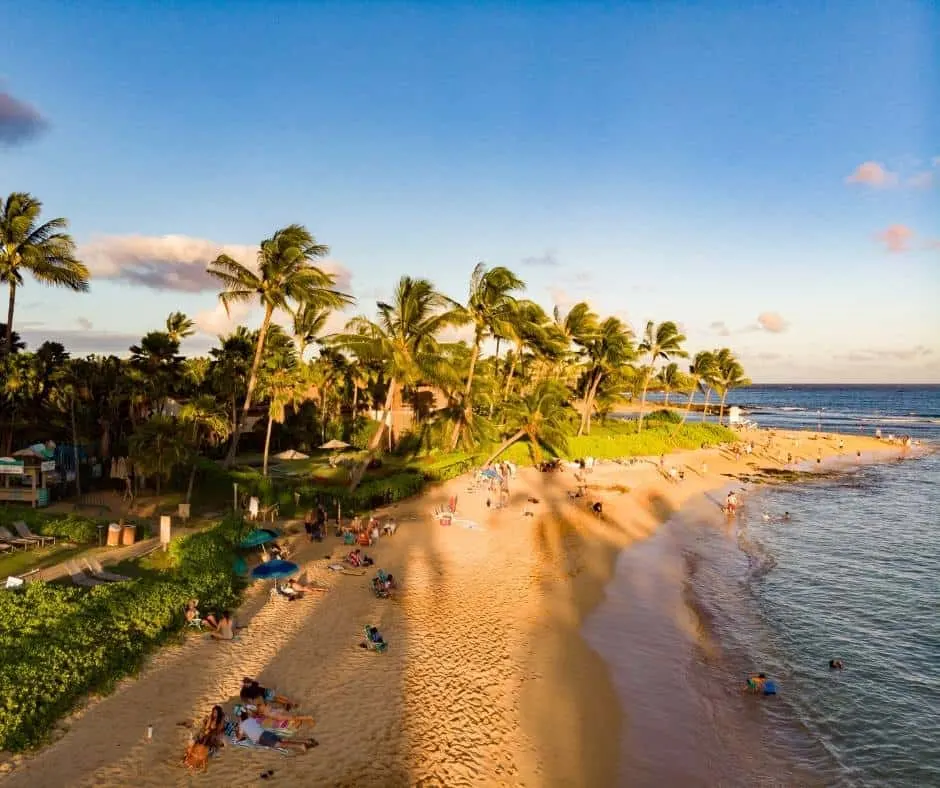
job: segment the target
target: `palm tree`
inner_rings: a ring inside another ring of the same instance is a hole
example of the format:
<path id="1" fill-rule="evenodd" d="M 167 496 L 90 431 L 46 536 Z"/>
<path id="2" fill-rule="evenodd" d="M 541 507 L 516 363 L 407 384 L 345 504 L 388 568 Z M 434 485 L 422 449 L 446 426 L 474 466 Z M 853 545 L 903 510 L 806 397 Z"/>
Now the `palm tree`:
<path id="1" fill-rule="evenodd" d="M 158 412 L 162 411 L 170 395 L 176 392 L 183 375 L 183 357 L 179 353 L 179 342 L 171 337 L 168 332 L 150 331 L 142 338 L 141 343 L 130 347 L 131 355 L 131 367 L 137 374 L 138 381 L 145 392 L 149 392 L 148 399 L 152 410 Z"/>
<path id="2" fill-rule="evenodd" d="M 56 218 L 38 225 L 42 203 L 27 193 L 12 193 L 5 201 L 0 197 L 0 282 L 8 285 L 9 292 L 8 311 L 2 352 L 9 353 L 13 346 L 13 325 L 16 290 L 24 285 L 24 273 L 29 272 L 39 283 L 67 288 L 77 292 L 88 292 L 89 270 L 75 256 L 75 244 L 71 236 L 63 231 L 69 226 L 65 218 Z"/>
<path id="3" fill-rule="evenodd" d="M 733 389 L 747 386 L 752 383 L 744 374 L 743 367 L 729 348 L 722 348 L 715 353 L 716 372 L 713 385 L 720 397 L 719 424 L 722 422 L 727 394 Z"/>
<path id="4" fill-rule="evenodd" d="M 26 345 L 17 331 L 10 332 L 10 337 L 9 344 L 6 338 L 8 334 L 6 324 L 0 321 L 0 355 L 4 355 L 4 348 L 10 347 L 9 353 L 16 353 L 26 349 Z"/>
<path id="5" fill-rule="evenodd" d="M 166 324 L 166 332 L 174 342 L 181 343 L 183 339 L 187 338 L 193 335 L 195 331 L 195 323 L 182 312 L 173 312 L 167 317 Z"/>
<path id="6" fill-rule="evenodd" d="M 689 375 L 690 385 L 689 398 L 680 423 L 676 428 L 676 432 L 686 422 L 693 403 L 695 392 L 700 388 L 704 391 L 706 399 L 706 410 L 710 383 L 714 379 L 715 369 L 715 360 L 713 354 L 708 351 L 698 351 L 689 366 Z"/>
<path id="7" fill-rule="evenodd" d="M 562 386 L 554 381 L 543 381 L 534 390 L 524 397 L 515 398 L 505 406 L 505 429 L 510 435 L 488 459 L 485 464 L 490 464 L 511 445 L 525 437 L 530 441 L 533 458 L 537 464 L 541 459 L 541 444 L 546 444 L 557 450 L 564 450 L 567 446 L 566 429 L 567 423 L 565 403 L 566 391 Z"/>
<path id="8" fill-rule="evenodd" d="M 668 408 L 669 404 L 669 396 L 671 392 L 679 390 L 683 385 L 683 376 L 679 369 L 679 365 L 675 362 L 671 362 L 662 368 L 656 377 L 655 381 L 664 394 L 663 405 Z"/>
<path id="9" fill-rule="evenodd" d="M 191 426 L 192 463 L 185 502 L 190 504 L 197 470 L 198 457 L 204 446 L 219 443 L 227 439 L 231 432 L 231 426 L 224 409 L 212 395 L 202 395 L 189 401 L 181 408 L 180 419 L 182 423 Z"/>
<path id="10" fill-rule="evenodd" d="M 648 371 L 643 380 L 640 414 L 638 421 L 638 431 L 642 430 L 647 389 L 653 373 L 656 362 L 660 359 L 667 360 L 673 357 L 685 358 L 689 354 L 680 346 L 687 340 L 673 321 L 666 321 L 657 325 L 652 321 L 648 321 L 642 341 L 639 346 L 640 353 L 648 355 L 649 361 Z"/>
<path id="11" fill-rule="evenodd" d="M 305 366 L 295 364 L 279 365 L 267 370 L 262 377 L 261 390 L 268 400 L 268 418 L 263 457 L 263 476 L 268 476 L 268 468 L 270 445 L 273 423 L 284 424 L 287 407 L 296 408 L 305 398 L 310 385 Z"/>
<path id="12" fill-rule="evenodd" d="M 504 333 L 512 342 L 514 347 L 503 391 L 503 400 L 508 399 L 512 390 L 514 374 L 517 366 L 523 359 L 526 347 L 534 347 L 545 339 L 545 326 L 549 320 L 541 306 L 531 300 L 520 300 L 511 305 L 504 323 Z"/>
<path id="13" fill-rule="evenodd" d="M 318 339 L 333 309 L 305 302 L 292 315 L 292 334 L 297 346 L 298 355 L 302 361 L 306 350 Z"/>
<path id="14" fill-rule="evenodd" d="M 435 377 L 440 371 L 435 369 L 441 359 L 436 335 L 444 328 L 460 321 L 462 309 L 450 299 L 436 291 L 428 280 L 405 276 L 400 279 L 392 303 L 378 302 L 378 319 L 373 321 L 361 316 L 348 321 L 345 332 L 330 337 L 333 343 L 352 352 L 361 363 L 382 361 L 385 379 L 388 383 L 383 411 L 379 427 L 368 446 L 370 452 L 374 452 L 380 444 L 391 413 L 396 393 L 404 386 L 413 385 Z"/>
<path id="15" fill-rule="evenodd" d="M 334 289 L 335 277 L 315 266 L 312 262 L 325 256 L 329 250 L 327 246 L 318 244 L 308 229 L 300 225 L 291 225 L 277 231 L 272 237 L 261 242 L 257 257 L 257 266 L 253 268 L 242 264 L 223 253 L 208 265 L 208 272 L 221 282 L 223 289 L 219 297 L 227 313 L 233 303 L 258 302 L 264 310 L 264 314 L 251 367 L 239 424 L 233 435 L 225 463 L 229 467 L 237 452 L 240 434 L 245 430 L 260 367 L 264 345 L 274 312 L 278 310 L 291 311 L 292 306 L 310 304 L 322 307 L 338 308 L 352 302 L 352 298 Z"/>
<path id="16" fill-rule="evenodd" d="M 183 432 L 183 424 L 176 419 L 158 413 L 138 426 L 129 442 L 130 454 L 135 467 L 140 469 L 143 475 L 155 477 L 157 497 L 161 494 L 161 484 L 170 477 L 174 469 L 188 458 L 189 450 Z"/>
<path id="17" fill-rule="evenodd" d="M 598 388 L 606 377 L 618 371 L 635 358 L 635 352 L 632 342 L 632 333 L 629 327 L 618 318 L 609 316 L 590 334 L 579 339 L 588 365 L 582 416 L 578 434 L 590 433 L 591 419 L 594 401 Z"/>
<path id="18" fill-rule="evenodd" d="M 502 336 L 511 322 L 515 300 L 512 292 L 524 289 L 525 283 L 508 268 L 500 266 L 489 269 L 481 262 L 476 265 L 471 275 L 469 294 L 466 306 L 462 308 L 463 318 L 474 327 L 474 335 L 463 397 L 464 417 L 455 421 L 450 439 L 449 450 L 453 451 L 458 443 L 462 428 L 472 421 L 472 388 L 475 369 L 483 340 L 488 336 Z"/>

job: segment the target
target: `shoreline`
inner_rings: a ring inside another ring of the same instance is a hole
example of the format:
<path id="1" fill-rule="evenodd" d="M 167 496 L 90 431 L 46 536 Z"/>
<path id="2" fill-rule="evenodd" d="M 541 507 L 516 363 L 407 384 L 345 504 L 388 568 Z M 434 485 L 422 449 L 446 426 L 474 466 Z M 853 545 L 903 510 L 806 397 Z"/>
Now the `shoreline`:
<path id="1" fill-rule="evenodd" d="M 651 459 L 627 466 L 604 462 L 588 476 L 588 498 L 604 500 L 604 515 L 598 518 L 567 496 L 574 474 L 544 474 L 521 468 L 505 510 L 487 509 L 484 493 L 470 494 L 463 476 L 385 510 L 399 520 L 399 532 L 371 549 L 377 564 L 404 582 L 399 601 L 376 600 L 368 591 L 367 579 L 329 573 L 323 555 L 343 552 L 332 538 L 321 546 L 304 543 L 296 557 L 311 578 L 331 586 L 331 592 L 293 603 L 269 602 L 264 583 L 251 588 L 238 618 L 249 625 L 240 644 L 220 644 L 193 637 L 153 654 L 137 678 L 125 680 L 110 696 L 92 701 L 63 722 L 64 735 L 37 752 L 0 762 L 0 785 L 61 785 L 61 774 L 74 774 L 76 784 L 157 786 L 185 782 L 188 774 L 174 765 L 185 747 L 185 731 L 174 726 L 176 721 L 200 719 L 213 703 L 234 699 L 242 675 L 254 675 L 300 701 L 302 711 L 315 714 L 320 747 L 306 755 L 288 758 L 227 748 L 201 779 L 207 785 L 228 784 L 252 768 L 274 768 L 280 777 L 340 785 L 410 785 L 422 780 L 447 784 L 570 785 L 617 784 L 626 711 L 619 709 L 609 667 L 583 636 L 584 624 L 606 596 L 621 551 L 651 535 L 695 496 L 740 483 L 757 469 L 779 469 L 780 461 L 758 457 L 729 458 L 715 448 L 667 455 L 667 463 L 688 469 L 682 483 L 668 482 Z M 869 462 L 896 458 L 902 451 L 875 439 L 848 435 L 821 441 L 826 461 Z M 442 527 L 430 522 L 430 509 L 457 494 L 459 516 L 477 523 L 477 528 Z M 366 623 L 377 624 L 391 645 L 386 655 L 367 654 L 356 647 Z M 774 431 L 780 440 L 807 441 L 808 432 Z M 154 742 L 145 743 L 144 730 L 154 724 Z M 843 452 L 829 442 L 839 438 L 846 443 Z M 522 516 L 527 505 L 535 516 Z"/>

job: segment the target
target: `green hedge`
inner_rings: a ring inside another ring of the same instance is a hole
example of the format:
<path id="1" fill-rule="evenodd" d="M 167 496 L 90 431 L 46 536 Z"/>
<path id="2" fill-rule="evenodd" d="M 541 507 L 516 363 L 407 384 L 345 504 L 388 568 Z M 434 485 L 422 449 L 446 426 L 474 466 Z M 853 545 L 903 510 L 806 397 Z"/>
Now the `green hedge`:
<path id="1" fill-rule="evenodd" d="M 0 593 L 0 750 L 18 751 L 41 742 L 56 721 L 91 691 L 107 691 L 116 681 L 137 670 L 148 653 L 182 625 L 185 601 L 196 595 L 206 610 L 218 610 L 235 605 L 241 588 L 231 570 L 236 545 L 248 527 L 239 519 L 229 519 L 206 531 L 196 533 L 170 543 L 174 568 L 154 576 L 121 583 L 100 585 L 89 590 L 43 583 L 30 583 L 23 591 Z"/>
<path id="2" fill-rule="evenodd" d="M 98 523 L 107 521 L 74 514 L 56 514 L 34 509 L 15 507 L 2 507 L 0 511 L 0 525 L 10 528 L 14 522 L 23 521 L 34 533 L 53 536 L 81 544 L 96 542 Z"/>

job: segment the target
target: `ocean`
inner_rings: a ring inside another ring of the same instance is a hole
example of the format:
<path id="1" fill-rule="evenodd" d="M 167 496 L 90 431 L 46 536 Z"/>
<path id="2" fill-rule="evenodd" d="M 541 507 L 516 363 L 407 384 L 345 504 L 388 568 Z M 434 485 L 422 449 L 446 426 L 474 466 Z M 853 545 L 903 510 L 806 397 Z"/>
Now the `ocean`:
<path id="1" fill-rule="evenodd" d="M 585 624 L 585 636 L 608 663 L 626 718 L 621 785 L 705 785 L 940 786 L 940 467 L 940 453 L 928 452 L 919 458 L 852 467 L 804 483 L 750 488 L 741 515 L 731 524 L 716 515 L 720 493 L 686 507 L 650 539 L 622 552 L 604 602 Z M 909 435 L 931 449 L 940 444 L 940 386 L 763 386 L 735 392 L 733 400 L 762 426 L 836 431 Z M 780 690 L 774 698 L 758 698 L 740 692 L 746 675 L 761 670 L 777 680 Z M 829 659 L 843 660 L 844 671 L 829 671 Z"/>

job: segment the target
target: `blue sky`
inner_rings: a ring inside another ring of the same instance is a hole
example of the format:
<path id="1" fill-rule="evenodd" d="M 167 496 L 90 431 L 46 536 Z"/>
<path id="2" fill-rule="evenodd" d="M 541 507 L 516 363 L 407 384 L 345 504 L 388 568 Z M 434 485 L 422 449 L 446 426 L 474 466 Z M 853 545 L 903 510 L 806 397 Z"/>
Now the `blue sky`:
<path id="1" fill-rule="evenodd" d="M 332 248 L 331 261 L 368 312 L 402 273 L 427 276 L 453 297 L 463 297 L 471 267 L 479 260 L 514 267 L 545 307 L 586 299 L 603 312 L 626 316 L 639 331 L 647 319 L 676 319 L 686 329 L 692 350 L 726 344 L 738 349 L 755 381 L 940 381 L 940 85 L 940 5 L 929 3 L 731 3 L 357 4 L 246 2 L 128 3 L 49 3 L 36 0 L 4 20 L 4 55 L 0 65 L 0 192 L 27 190 L 44 200 L 48 216 L 66 216 L 95 277 L 91 294 L 82 297 L 29 284 L 18 296 L 17 327 L 31 343 L 55 337 L 77 352 L 122 350 L 176 308 L 195 316 L 206 333 L 189 341 L 188 351 L 199 353 L 226 324 L 200 272 L 222 245 L 245 252 L 285 223 L 302 222 Z"/>

